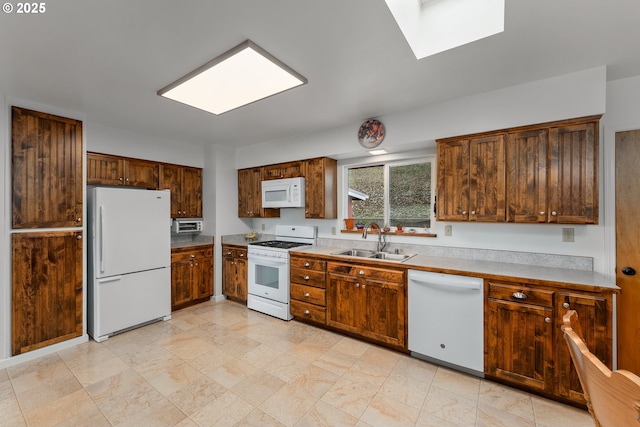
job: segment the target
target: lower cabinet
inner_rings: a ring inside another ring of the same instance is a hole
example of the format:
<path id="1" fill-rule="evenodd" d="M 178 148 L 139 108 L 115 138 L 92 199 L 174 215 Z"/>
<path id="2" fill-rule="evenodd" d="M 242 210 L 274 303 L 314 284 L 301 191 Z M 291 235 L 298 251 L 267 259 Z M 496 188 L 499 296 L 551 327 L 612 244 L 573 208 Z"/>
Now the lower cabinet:
<path id="1" fill-rule="evenodd" d="M 326 321 L 326 261 L 312 259 L 307 257 L 291 256 L 290 261 L 290 309 L 291 313 L 295 318 L 318 324 L 325 325 Z"/>
<path id="2" fill-rule="evenodd" d="M 560 288 L 534 286 L 488 280 L 486 288 L 487 296 L 485 308 L 485 372 L 488 377 L 516 386 L 579 404 L 585 404 L 581 386 L 561 331 L 562 317 L 569 309 L 575 309 L 578 313 L 585 341 L 589 349 L 607 366 L 611 367 L 612 357 L 612 299 L 611 294 L 573 292 Z"/>
<path id="3" fill-rule="evenodd" d="M 83 319 L 83 267 L 82 233 L 78 231 L 58 231 L 51 232 L 16 233 L 12 235 L 12 355 L 16 355 L 67 340 L 82 335 Z"/>
<path id="4" fill-rule="evenodd" d="M 213 295 L 213 245 L 201 245 L 196 246 L 172 249 L 171 260 L 171 293 L 172 311 L 180 309 L 206 300 Z"/>
<path id="5" fill-rule="evenodd" d="M 349 332 L 398 349 L 406 349 L 406 298 L 405 271 L 401 270 L 371 267 L 354 264 L 327 262 L 327 314 L 326 325 Z"/>
<path id="6" fill-rule="evenodd" d="M 231 245 L 223 245 L 222 250 L 223 254 L 222 259 L 223 268 L 222 281 L 222 293 L 229 299 L 247 304 L 247 289 L 248 285 L 247 268 L 247 249 L 243 247 Z"/>

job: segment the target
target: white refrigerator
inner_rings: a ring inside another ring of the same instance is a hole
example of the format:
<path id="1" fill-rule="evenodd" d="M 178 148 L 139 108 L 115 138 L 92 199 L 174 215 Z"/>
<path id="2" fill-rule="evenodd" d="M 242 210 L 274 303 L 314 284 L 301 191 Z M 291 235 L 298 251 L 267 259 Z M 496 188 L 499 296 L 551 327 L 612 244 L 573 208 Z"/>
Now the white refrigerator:
<path id="1" fill-rule="evenodd" d="M 159 319 L 166 320 L 171 319 L 171 295 L 170 192 L 138 189 L 94 187 L 88 191 L 89 238 L 88 263 L 88 333 L 95 341 L 102 342 L 114 333 Z"/>

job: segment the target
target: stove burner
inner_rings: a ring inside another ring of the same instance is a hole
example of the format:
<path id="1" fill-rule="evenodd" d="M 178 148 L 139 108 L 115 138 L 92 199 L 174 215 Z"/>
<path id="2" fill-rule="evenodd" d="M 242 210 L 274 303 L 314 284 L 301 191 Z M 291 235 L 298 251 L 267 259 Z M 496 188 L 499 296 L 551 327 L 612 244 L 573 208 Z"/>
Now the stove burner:
<path id="1" fill-rule="evenodd" d="M 250 243 L 250 245 L 281 249 L 289 249 L 300 246 L 311 245 L 310 243 L 306 243 L 294 242 L 282 241 L 272 240 L 270 241 L 264 241 L 260 242 Z"/>

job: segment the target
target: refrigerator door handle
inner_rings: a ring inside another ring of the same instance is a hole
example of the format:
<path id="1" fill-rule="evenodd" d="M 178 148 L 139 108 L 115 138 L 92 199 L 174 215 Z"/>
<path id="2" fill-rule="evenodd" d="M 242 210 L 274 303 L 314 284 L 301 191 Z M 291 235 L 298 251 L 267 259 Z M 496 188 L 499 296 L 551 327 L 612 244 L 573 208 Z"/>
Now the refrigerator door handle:
<path id="1" fill-rule="evenodd" d="M 100 255 L 99 259 L 100 265 L 100 273 L 104 273 L 105 269 L 104 242 L 104 232 L 103 228 L 104 224 L 104 207 L 100 205 L 99 210 L 99 233 L 100 249 L 99 247 Z"/>
<path id="2" fill-rule="evenodd" d="M 101 284 L 106 283 L 122 280 L 122 276 L 118 275 L 120 276 L 114 276 L 106 278 L 98 279 L 97 278 L 97 282 Z"/>

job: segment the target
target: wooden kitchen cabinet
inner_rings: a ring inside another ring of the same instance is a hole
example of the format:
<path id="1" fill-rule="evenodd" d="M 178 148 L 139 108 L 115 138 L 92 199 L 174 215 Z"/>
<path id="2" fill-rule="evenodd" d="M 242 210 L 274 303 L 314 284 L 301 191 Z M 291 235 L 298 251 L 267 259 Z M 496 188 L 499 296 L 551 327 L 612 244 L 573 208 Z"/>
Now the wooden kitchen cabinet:
<path id="1" fill-rule="evenodd" d="M 488 281 L 487 286 L 488 297 L 485 307 L 485 373 L 493 378 L 547 393 L 553 393 L 555 386 L 553 356 L 555 319 L 553 305 L 554 291 L 535 289 L 515 283 L 503 283 Z"/>
<path id="2" fill-rule="evenodd" d="M 290 259 L 290 312 L 297 319 L 306 321 L 317 324 L 326 325 L 326 261 L 321 260 L 317 260 L 312 257 L 292 255 Z"/>
<path id="3" fill-rule="evenodd" d="M 157 190 L 159 185 L 159 163 L 151 161 L 97 153 L 87 152 L 87 185 L 104 185 L 125 186 Z"/>
<path id="4" fill-rule="evenodd" d="M 505 185 L 504 164 L 505 134 L 497 134 L 483 137 L 438 143 L 438 219 L 459 221 L 463 220 L 483 222 L 501 222 L 505 220 Z"/>
<path id="5" fill-rule="evenodd" d="M 12 356 L 81 336 L 83 327 L 83 310 L 82 233 L 78 231 L 16 233 L 12 234 Z"/>
<path id="6" fill-rule="evenodd" d="M 213 294 L 213 245 L 201 245 L 181 248 L 174 248 L 171 252 L 171 293 L 172 311 L 176 310 L 201 302 L 208 300 Z"/>
<path id="7" fill-rule="evenodd" d="M 364 266 L 354 264 L 327 262 L 327 325 L 400 350 L 406 349 L 406 298 L 405 271 L 401 270 Z"/>
<path id="8" fill-rule="evenodd" d="M 262 179 L 265 180 L 279 179 L 301 177 L 305 176 L 305 161 L 293 161 L 289 162 L 269 165 L 262 167 Z"/>
<path id="9" fill-rule="evenodd" d="M 83 203 L 82 160 L 83 156 L 82 137 L 82 122 L 12 106 L 12 225 L 13 229 L 67 227 L 82 227 Z"/>
<path id="10" fill-rule="evenodd" d="M 459 137 L 437 140 L 438 169 L 437 214 L 439 221 L 469 221 L 535 223 L 598 224 L 598 141 L 599 115 L 582 118 L 522 127 Z"/>
<path id="11" fill-rule="evenodd" d="M 171 218 L 198 218 L 202 217 L 202 169 L 193 167 L 162 163 L 160 166 L 160 176 L 159 189 L 169 189 L 171 194 Z"/>
<path id="12" fill-rule="evenodd" d="M 337 160 L 324 157 L 305 160 L 305 218 L 309 218 L 332 219 L 337 218 Z"/>
<path id="13" fill-rule="evenodd" d="M 280 217 L 280 210 L 271 208 L 267 209 L 262 209 L 262 193 L 261 189 L 262 177 L 262 168 L 256 167 L 257 168 L 238 169 L 238 217 L 246 217 L 250 218 L 257 217 Z"/>
<path id="14" fill-rule="evenodd" d="M 248 285 L 247 248 L 233 245 L 223 245 L 222 250 L 223 254 L 222 257 L 223 271 L 222 278 L 222 293 L 229 299 L 246 304 L 247 300 Z"/>

